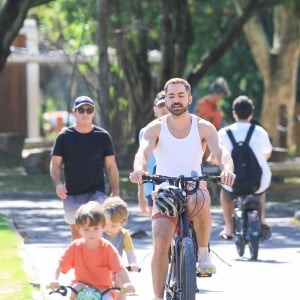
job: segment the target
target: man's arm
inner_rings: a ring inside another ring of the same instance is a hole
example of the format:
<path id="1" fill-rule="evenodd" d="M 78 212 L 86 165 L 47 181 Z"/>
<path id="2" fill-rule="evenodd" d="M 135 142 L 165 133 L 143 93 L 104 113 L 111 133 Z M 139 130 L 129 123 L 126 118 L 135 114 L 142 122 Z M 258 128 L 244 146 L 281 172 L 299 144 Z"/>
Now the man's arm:
<path id="1" fill-rule="evenodd" d="M 220 177 L 221 175 L 221 183 L 231 186 L 233 185 L 235 178 L 234 169 L 234 165 L 230 154 L 225 148 L 220 141 L 218 135 L 216 128 L 210 123 L 201 122 L 199 126 L 199 130 L 202 134 L 202 138 L 206 139 L 208 146 L 214 156 L 217 160 L 219 164 L 221 171 Z"/>
<path id="2" fill-rule="evenodd" d="M 119 196 L 119 173 L 115 158 L 115 155 L 105 156 L 105 164 L 109 181 L 110 182 L 111 190 L 111 195 L 114 196 Z"/>
<path id="3" fill-rule="evenodd" d="M 148 214 L 150 210 L 149 206 L 148 205 L 147 200 L 144 193 L 144 186 L 145 185 L 141 184 L 139 185 L 138 186 L 138 191 L 137 193 L 139 206 L 141 211 L 145 214 Z"/>
<path id="4" fill-rule="evenodd" d="M 262 128 L 260 129 L 262 129 L 263 143 L 263 153 L 267 161 L 270 157 L 271 157 L 273 148 L 272 149 L 272 145 L 268 134 L 267 131 Z"/>
<path id="5" fill-rule="evenodd" d="M 147 173 L 147 169 L 148 161 L 153 151 L 156 146 L 161 126 L 161 122 L 158 118 L 150 123 L 146 127 L 137 152 L 134 159 L 133 167 L 133 171 L 130 175 L 130 179 L 133 183 L 137 183 L 142 184 L 142 176 Z"/>
<path id="6" fill-rule="evenodd" d="M 67 195 L 67 190 L 65 186 L 61 181 L 61 171 L 62 157 L 53 155 L 50 162 L 50 175 L 54 183 L 56 188 L 56 192 L 57 196 L 61 199 L 65 199 Z"/>

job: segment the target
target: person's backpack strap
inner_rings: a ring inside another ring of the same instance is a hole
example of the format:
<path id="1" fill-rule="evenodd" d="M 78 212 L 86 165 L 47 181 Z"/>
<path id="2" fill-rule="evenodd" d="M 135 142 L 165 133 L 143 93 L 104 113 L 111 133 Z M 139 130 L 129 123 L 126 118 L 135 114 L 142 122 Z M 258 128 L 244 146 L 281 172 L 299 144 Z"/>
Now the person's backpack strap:
<path id="1" fill-rule="evenodd" d="M 250 139 L 255 128 L 255 124 L 252 123 L 249 129 L 246 137 L 245 142 L 247 144 L 249 143 Z"/>
<path id="2" fill-rule="evenodd" d="M 255 124 L 252 123 L 251 126 L 250 126 L 245 139 L 244 143 L 247 144 L 249 143 L 250 139 L 255 128 Z M 236 140 L 235 139 L 231 130 L 229 129 L 226 130 L 226 131 L 233 145 L 237 144 Z"/>
<path id="3" fill-rule="evenodd" d="M 230 139 L 233 146 L 237 144 L 236 140 L 235 139 L 231 130 L 230 129 L 226 129 L 226 133 L 227 133 Z"/>

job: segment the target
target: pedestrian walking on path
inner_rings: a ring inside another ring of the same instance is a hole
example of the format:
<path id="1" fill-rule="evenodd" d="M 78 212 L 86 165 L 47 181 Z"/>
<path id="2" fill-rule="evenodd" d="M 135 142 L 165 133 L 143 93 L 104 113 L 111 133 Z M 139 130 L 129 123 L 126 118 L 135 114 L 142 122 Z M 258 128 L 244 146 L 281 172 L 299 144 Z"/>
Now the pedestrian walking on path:
<path id="1" fill-rule="evenodd" d="M 93 200 L 103 204 L 106 197 L 105 190 L 105 184 L 104 169 L 106 168 L 111 189 L 111 195 L 115 196 L 119 196 L 119 174 L 116 162 L 114 148 L 110 134 L 104 129 L 94 125 L 92 122 L 95 115 L 95 105 L 93 100 L 86 96 L 82 96 L 75 99 L 72 112 L 76 120 L 75 125 L 62 130 L 58 135 L 54 143 L 50 165 L 50 174 L 56 188 L 56 194 L 62 200 L 65 213 L 65 220 L 70 226 L 73 240 L 80 237 L 75 224 L 75 215 L 79 206 Z M 61 169 L 61 165 L 63 165 L 65 183 L 62 182 Z"/>

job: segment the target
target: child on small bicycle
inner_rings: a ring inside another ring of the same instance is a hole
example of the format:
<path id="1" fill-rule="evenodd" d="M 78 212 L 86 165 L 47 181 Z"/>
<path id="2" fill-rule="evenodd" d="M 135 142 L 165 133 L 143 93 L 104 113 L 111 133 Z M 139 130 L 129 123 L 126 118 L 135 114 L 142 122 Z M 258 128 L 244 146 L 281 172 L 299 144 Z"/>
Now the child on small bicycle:
<path id="1" fill-rule="evenodd" d="M 109 197 L 104 201 L 103 206 L 105 212 L 106 218 L 106 225 L 102 236 L 109 241 L 115 246 L 118 251 L 121 258 L 124 250 L 125 251 L 130 271 L 139 271 L 133 243 L 130 235 L 128 231 L 123 227 L 127 220 L 129 215 L 128 208 L 126 202 L 119 197 L 113 196 L 114 197 Z M 115 277 L 115 282 L 117 286 L 123 285 L 122 279 L 117 273 Z M 122 294 L 120 293 L 117 298 L 118 300 L 122 300 L 126 299 L 126 294 Z"/>
<path id="2" fill-rule="evenodd" d="M 129 275 L 126 269 L 116 248 L 108 241 L 101 237 L 106 224 L 106 219 L 104 210 L 98 202 L 91 201 L 79 207 L 76 214 L 75 223 L 77 225 L 81 238 L 74 240 L 66 249 L 60 259 L 54 276 L 54 280 L 49 285 L 51 290 L 58 290 L 60 285 L 58 280 L 60 273 L 67 273 L 69 270 L 74 269 L 74 277 L 71 282 L 71 285 L 77 292 L 87 286 L 91 286 L 101 291 L 114 286 L 113 275 L 115 273 L 119 276 L 123 283 L 124 293 L 134 292 L 134 287 L 130 281 Z M 116 299 L 118 291 L 113 290 L 103 296 L 102 300 L 109 300 Z M 70 297 L 71 300 L 76 300 L 76 293 L 72 291 Z"/>

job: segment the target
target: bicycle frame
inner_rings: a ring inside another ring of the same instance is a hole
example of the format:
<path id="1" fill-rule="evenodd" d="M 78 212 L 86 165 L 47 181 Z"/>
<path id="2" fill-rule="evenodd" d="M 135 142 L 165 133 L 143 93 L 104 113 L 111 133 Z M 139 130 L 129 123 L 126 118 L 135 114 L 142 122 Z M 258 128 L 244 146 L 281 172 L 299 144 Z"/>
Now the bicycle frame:
<path id="1" fill-rule="evenodd" d="M 170 296 L 169 300 L 170 299 L 194 299 L 195 295 L 198 291 L 196 281 L 196 260 L 197 262 L 196 254 L 197 252 L 194 241 L 191 235 L 190 228 L 190 222 L 188 216 L 188 209 L 186 208 L 183 213 L 178 216 L 178 220 L 177 225 L 178 231 L 174 234 L 173 239 L 172 246 L 173 244 L 173 251 L 171 248 L 170 260 L 171 262 L 170 267 L 171 272 L 175 271 L 176 276 L 173 278 L 167 277 L 166 286 L 166 294 Z M 185 264 L 185 271 L 182 269 L 181 264 Z M 184 262 L 182 261 L 188 257 L 189 262 Z M 171 266 L 173 264 L 175 265 L 174 270 Z M 189 274 L 184 274 L 183 272 L 187 272 Z M 188 199 L 185 197 L 185 201 Z M 189 265 L 187 268 L 187 264 Z M 194 274 L 193 276 L 190 274 Z"/>
<path id="2" fill-rule="evenodd" d="M 166 182 L 176 186 L 185 192 L 184 203 L 183 203 L 186 207 L 181 214 L 178 215 L 177 227 L 177 231 L 174 233 L 169 253 L 169 267 L 165 287 L 166 299 L 194 300 L 196 296 L 195 295 L 198 291 L 196 279 L 197 244 L 192 232 L 193 228 L 188 216 L 187 199 L 188 195 L 196 193 L 199 188 L 199 182 L 204 180 L 209 181 L 220 182 L 220 176 L 207 176 L 209 175 L 186 177 L 184 176 L 172 177 L 157 175 L 151 176 L 143 176 L 143 182 L 151 182 L 157 185 Z M 188 186 L 187 186 L 189 182 L 195 182 L 195 187 L 189 191 Z"/>

